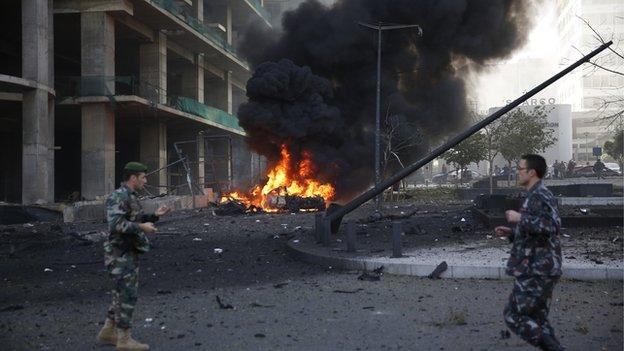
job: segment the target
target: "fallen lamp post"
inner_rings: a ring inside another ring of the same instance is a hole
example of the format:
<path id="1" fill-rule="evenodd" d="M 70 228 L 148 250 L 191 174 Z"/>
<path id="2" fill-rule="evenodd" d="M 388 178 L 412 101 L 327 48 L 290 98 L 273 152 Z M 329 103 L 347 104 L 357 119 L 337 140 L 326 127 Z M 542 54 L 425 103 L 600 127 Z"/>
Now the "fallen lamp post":
<path id="1" fill-rule="evenodd" d="M 610 41 L 605 43 L 593 51 L 515 100 L 459 134 L 414 163 L 404 168 L 398 172 L 352 200 L 343 206 L 335 203 L 330 204 L 327 209 L 320 228 L 316 229 L 322 232 L 323 246 L 329 246 L 329 239 L 330 233 L 337 233 L 340 227 L 343 217 L 371 199 L 379 195 L 386 189 L 413 173 L 486 126 L 490 124 L 528 99 L 544 89 L 582 64 L 586 62 L 610 46 L 614 42 Z"/>

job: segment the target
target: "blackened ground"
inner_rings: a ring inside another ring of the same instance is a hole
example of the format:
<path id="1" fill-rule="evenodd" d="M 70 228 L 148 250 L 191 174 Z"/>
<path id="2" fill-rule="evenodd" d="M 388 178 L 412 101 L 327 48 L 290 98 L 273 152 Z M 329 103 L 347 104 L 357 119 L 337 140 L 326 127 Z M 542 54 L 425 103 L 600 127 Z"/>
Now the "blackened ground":
<path id="1" fill-rule="evenodd" d="M 285 241 L 293 235 L 309 235 L 315 214 L 284 214 L 229 217 L 215 217 L 208 211 L 184 211 L 175 213 L 158 223 L 159 232 L 153 239 L 154 247 L 141 261 L 139 301 L 134 319 L 137 338 L 147 342 L 156 350 L 375 350 L 383 349 L 428 350 L 532 350 L 517 337 L 501 338 L 503 329 L 502 310 L 511 287 L 511 281 L 467 280 L 434 280 L 384 275 L 379 282 L 358 281 L 358 272 L 336 271 L 329 267 L 314 266 L 295 261 L 286 254 Z M 2 350 L 108 350 L 94 345 L 94 338 L 102 323 L 110 296 L 108 283 L 102 261 L 101 242 L 93 243 L 79 238 L 98 236 L 105 228 L 103 223 L 82 223 L 70 225 L 5 226 L 0 229 L 0 340 Z M 557 286 L 551 314 L 553 323 L 563 342 L 571 350 L 622 350 L 622 282 L 579 282 L 565 281 Z M 447 233 L 452 221 L 433 217 L 425 226 L 429 237 L 452 242 L 461 233 L 462 240 L 470 240 L 474 234 L 464 232 Z M 449 201 L 444 203 L 414 203 L 424 211 L 446 211 L 451 218 L 462 213 L 467 203 Z M 353 219 L 364 219 L 371 213 L 368 206 L 349 216 Z M 234 309 L 220 309 L 216 296 Z M 402 212 L 398 203 L 385 210 Z M 383 230 L 372 228 L 369 235 Z"/>
<path id="2" fill-rule="evenodd" d="M 383 217 L 379 220 L 362 210 L 348 218 L 357 222 L 356 229 L 358 247 L 363 248 L 363 254 L 383 255 L 392 253 L 392 220 L 404 216 L 401 220 L 403 229 L 402 244 L 404 249 L 441 247 L 456 244 L 472 244 L 476 247 L 508 247 L 509 243 L 496 237 L 492 231 L 473 218 L 471 210 L 473 206 L 471 201 L 448 200 L 443 201 L 430 199 L 425 200 L 394 203 L 383 207 Z M 622 226 L 604 227 L 587 227 L 562 228 L 560 237 L 566 264 L 573 264 L 580 259 L 606 263 L 621 263 L 624 258 L 624 234 Z M 560 210 L 568 215 L 575 213 L 580 217 L 585 216 L 578 212 L 578 207 L 565 207 Z M 338 238 L 346 240 L 346 226 L 342 226 Z"/>

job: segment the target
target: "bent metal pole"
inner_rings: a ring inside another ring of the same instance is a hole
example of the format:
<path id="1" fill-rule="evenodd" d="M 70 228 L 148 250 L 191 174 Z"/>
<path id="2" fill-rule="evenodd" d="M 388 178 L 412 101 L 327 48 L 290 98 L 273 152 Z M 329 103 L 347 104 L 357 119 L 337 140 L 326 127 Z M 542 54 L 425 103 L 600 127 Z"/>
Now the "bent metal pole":
<path id="1" fill-rule="evenodd" d="M 438 147 L 430 153 L 416 162 L 404 168 L 398 172 L 362 194 L 343 206 L 338 206 L 334 204 L 328 208 L 325 219 L 331 221 L 332 232 L 337 232 L 343 217 L 367 201 L 382 193 L 386 189 L 411 174 L 459 143 L 491 123 L 556 81 L 610 46 L 613 41 L 609 41 L 596 49 L 576 62 L 510 103 L 456 136 L 444 144 Z"/>

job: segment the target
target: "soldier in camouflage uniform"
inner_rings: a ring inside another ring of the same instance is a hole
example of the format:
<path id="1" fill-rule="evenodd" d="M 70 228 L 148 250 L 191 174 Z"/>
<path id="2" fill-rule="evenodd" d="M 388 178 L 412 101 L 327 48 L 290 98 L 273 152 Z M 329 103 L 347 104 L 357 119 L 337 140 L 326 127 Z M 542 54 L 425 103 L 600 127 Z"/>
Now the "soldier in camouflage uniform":
<path id="1" fill-rule="evenodd" d="M 117 350 L 149 350 L 149 346 L 135 341 L 131 336 L 132 317 L 137 298 L 139 264 L 138 255 L 149 251 L 150 245 L 147 234 L 156 232 L 153 223 L 170 210 L 166 207 L 161 207 L 153 214 L 143 214 L 141 206 L 138 200 L 136 191 L 142 189 L 146 182 L 145 174 L 147 167 L 139 162 L 129 162 L 124 168 L 123 185 L 109 196 L 106 201 L 107 211 L 107 220 L 110 233 L 108 240 L 104 243 L 105 264 L 113 283 L 112 296 L 112 302 L 108 310 L 106 322 L 97 338 L 100 343 L 116 345 Z"/>
<path id="2" fill-rule="evenodd" d="M 512 331 L 531 344 L 543 350 L 564 350 L 555 337 L 554 331 L 547 318 L 554 287 L 562 273 L 561 247 L 558 236 L 561 229 L 561 223 L 555 198 L 542 182 L 547 169 L 546 162 L 542 156 L 529 154 L 523 156 L 518 169 L 518 182 L 528 190 L 526 199 L 519 212 L 511 210 L 505 212 L 507 222 L 516 224 L 514 229 L 504 226 L 495 228 L 496 235 L 507 236 L 513 245 L 511 251 L 506 270 L 508 275 L 515 277 L 515 284 L 504 312 L 505 322 Z"/>

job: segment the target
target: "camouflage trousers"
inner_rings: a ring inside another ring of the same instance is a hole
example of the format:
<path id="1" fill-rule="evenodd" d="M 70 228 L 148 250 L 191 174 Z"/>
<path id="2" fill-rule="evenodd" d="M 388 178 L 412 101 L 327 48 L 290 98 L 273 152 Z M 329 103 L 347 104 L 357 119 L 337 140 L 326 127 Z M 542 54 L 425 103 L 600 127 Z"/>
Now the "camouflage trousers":
<path id="1" fill-rule="evenodd" d="M 517 277 L 507 305 L 504 310 L 504 318 L 509 329 L 526 341 L 537 347 L 541 343 L 543 334 L 548 334 L 554 337 L 554 330 L 547 319 L 551 300 L 554 287 L 560 277 L 536 276 L 531 276 L 527 277 Z"/>
<path id="2" fill-rule="evenodd" d="M 112 281 L 112 302 L 109 307 L 107 314 L 108 318 L 115 320 L 117 327 L 124 329 L 131 328 L 132 324 L 132 318 L 138 295 L 138 275 L 139 271 L 138 256 L 135 252 L 128 252 L 122 253 L 117 248 L 105 247 L 105 263 L 110 277 Z"/>

